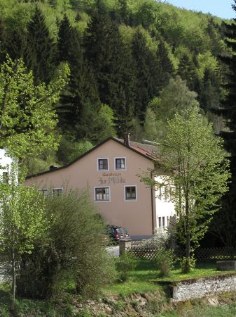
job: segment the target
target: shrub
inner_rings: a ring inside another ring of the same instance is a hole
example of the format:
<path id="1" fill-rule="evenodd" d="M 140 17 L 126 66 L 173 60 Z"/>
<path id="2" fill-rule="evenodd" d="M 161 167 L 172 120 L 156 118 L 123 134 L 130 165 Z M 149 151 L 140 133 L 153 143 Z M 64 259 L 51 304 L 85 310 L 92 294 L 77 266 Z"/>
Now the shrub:
<path id="1" fill-rule="evenodd" d="M 57 197 L 50 197 L 46 198 L 46 202 L 47 214 L 50 220 L 50 224 L 47 235 L 44 241 L 39 241 L 33 252 L 23 257 L 20 265 L 21 271 L 19 277 L 19 288 L 21 295 L 36 298 L 46 298 L 59 293 L 67 285 L 73 285 L 75 290 L 83 296 L 87 296 L 91 297 L 97 294 L 104 284 L 112 281 L 115 275 L 115 267 L 113 258 L 107 254 L 103 244 L 104 225 L 99 216 L 98 218 L 93 204 L 89 200 L 87 193 L 84 192 L 79 195 L 73 192 L 70 192 Z"/>
<path id="2" fill-rule="evenodd" d="M 155 261 L 157 267 L 160 271 L 160 276 L 161 276 L 165 277 L 170 275 L 171 270 L 173 269 L 174 261 L 174 255 L 172 250 L 170 249 L 161 248 L 156 252 Z"/>
<path id="3" fill-rule="evenodd" d="M 189 258 L 185 257 L 182 257 L 180 260 L 180 265 L 182 273 L 188 273 L 193 269 L 195 268 L 196 262 L 195 258 L 193 256 Z"/>
<path id="4" fill-rule="evenodd" d="M 119 272 L 119 280 L 122 282 L 127 281 L 129 276 L 129 272 L 133 270 L 134 269 L 136 265 L 136 261 L 135 257 L 131 254 L 127 253 L 123 253 L 119 258 L 116 263 L 116 267 L 118 272 Z"/>

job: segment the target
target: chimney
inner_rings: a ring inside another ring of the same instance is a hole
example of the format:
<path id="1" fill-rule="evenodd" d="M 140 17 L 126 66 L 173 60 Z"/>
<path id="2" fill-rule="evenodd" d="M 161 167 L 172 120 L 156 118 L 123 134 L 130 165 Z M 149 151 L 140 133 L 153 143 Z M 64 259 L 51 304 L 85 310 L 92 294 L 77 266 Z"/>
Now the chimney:
<path id="1" fill-rule="evenodd" d="M 125 146 L 130 147 L 130 133 L 125 133 L 124 138 L 124 145 L 127 145 Z"/>

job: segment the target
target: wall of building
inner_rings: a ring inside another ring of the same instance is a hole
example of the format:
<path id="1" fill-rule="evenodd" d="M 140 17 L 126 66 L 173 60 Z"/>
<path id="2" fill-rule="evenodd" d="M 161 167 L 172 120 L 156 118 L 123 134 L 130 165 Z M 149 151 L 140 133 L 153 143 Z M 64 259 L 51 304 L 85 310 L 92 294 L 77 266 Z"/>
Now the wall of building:
<path id="1" fill-rule="evenodd" d="M 171 181 L 167 176 L 161 175 L 155 177 L 156 186 L 155 191 L 155 204 L 156 224 L 157 232 L 161 231 L 165 231 L 169 224 L 170 220 L 175 214 L 175 209 L 174 204 L 172 199 L 172 195 L 174 188 L 173 184 L 171 184 Z"/>
<path id="2" fill-rule="evenodd" d="M 145 184 L 141 182 L 139 175 L 153 168 L 153 162 L 149 159 L 135 152 L 111 139 L 99 146 L 89 153 L 67 167 L 27 179 L 26 185 L 35 185 L 41 189 L 58 188 L 63 188 L 63 190 L 76 189 L 77 191 L 87 189 L 89 192 L 91 199 L 95 204 L 99 212 L 108 223 L 127 227 L 131 235 L 152 235 L 153 231 L 153 194 L 151 189 Z M 109 201 L 95 201 L 95 188 L 108 186 L 110 194 Z M 125 186 L 136 186 L 136 199 L 127 201 L 125 198 Z M 109 167 L 107 171 L 98 171 L 97 160 L 101 158 L 107 158 Z M 124 170 L 116 170 L 115 165 L 115 158 L 125 158 L 126 166 Z"/>
<path id="3" fill-rule="evenodd" d="M 13 160 L 6 152 L 4 149 L 0 149 L 0 181 L 3 182 L 7 182 L 9 180 L 12 168 Z"/>

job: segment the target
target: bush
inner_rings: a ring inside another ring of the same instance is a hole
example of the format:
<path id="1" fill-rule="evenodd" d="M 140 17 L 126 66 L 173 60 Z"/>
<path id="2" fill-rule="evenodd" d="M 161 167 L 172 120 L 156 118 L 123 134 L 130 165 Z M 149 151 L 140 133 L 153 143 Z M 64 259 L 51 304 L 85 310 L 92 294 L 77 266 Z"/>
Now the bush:
<path id="1" fill-rule="evenodd" d="M 185 257 L 182 257 L 180 260 L 180 265 L 182 273 L 188 273 L 193 269 L 195 268 L 196 262 L 195 258 L 193 256 L 189 258 Z"/>
<path id="2" fill-rule="evenodd" d="M 116 266 L 117 270 L 119 273 L 119 280 L 122 282 L 127 281 L 129 276 L 129 272 L 133 270 L 135 270 L 134 269 L 136 265 L 136 260 L 134 256 L 128 253 L 123 253 L 125 254 L 121 255 L 117 261 Z"/>
<path id="3" fill-rule="evenodd" d="M 160 276 L 165 277 L 169 276 L 174 264 L 174 255 L 172 250 L 170 249 L 161 248 L 156 252 L 155 261 L 157 267 L 160 271 Z"/>
<path id="4" fill-rule="evenodd" d="M 38 241 L 35 251 L 23 258 L 20 265 L 21 269 L 18 281 L 20 295 L 35 298 L 47 298 L 59 293 L 64 288 L 70 286 L 83 296 L 87 296 L 91 297 L 97 294 L 103 285 L 112 281 L 115 275 L 115 267 L 113 258 L 108 255 L 104 247 L 103 242 L 104 225 L 99 216 L 98 218 L 93 205 L 89 199 L 87 193 L 82 193 L 79 195 L 73 192 L 69 192 L 58 197 L 47 197 L 46 202 L 47 214 L 50 220 L 50 225 L 47 235 L 43 241 Z"/>

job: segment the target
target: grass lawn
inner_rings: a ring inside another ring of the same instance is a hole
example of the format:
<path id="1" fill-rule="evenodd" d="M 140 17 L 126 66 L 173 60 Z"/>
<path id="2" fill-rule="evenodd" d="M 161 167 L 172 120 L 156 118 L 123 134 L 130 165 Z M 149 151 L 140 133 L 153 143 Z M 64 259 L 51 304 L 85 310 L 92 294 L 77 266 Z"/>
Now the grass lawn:
<path id="1" fill-rule="evenodd" d="M 104 294 L 124 295 L 128 295 L 137 292 L 142 293 L 154 291 L 161 289 L 164 282 L 168 282 L 172 283 L 177 282 L 183 280 L 214 276 L 228 274 L 229 272 L 228 270 L 226 274 L 225 272 L 217 271 L 215 263 L 210 263 L 198 264 L 190 273 L 186 274 L 181 273 L 179 266 L 172 270 L 169 277 L 160 277 L 159 272 L 156 268 L 154 262 L 147 260 L 137 260 L 137 264 L 134 270 L 130 271 L 128 280 L 122 283 L 117 282 L 104 288 Z"/>

